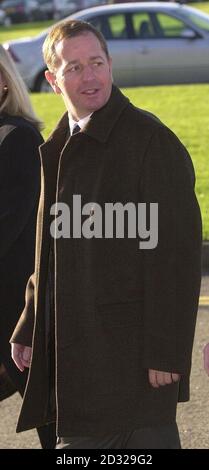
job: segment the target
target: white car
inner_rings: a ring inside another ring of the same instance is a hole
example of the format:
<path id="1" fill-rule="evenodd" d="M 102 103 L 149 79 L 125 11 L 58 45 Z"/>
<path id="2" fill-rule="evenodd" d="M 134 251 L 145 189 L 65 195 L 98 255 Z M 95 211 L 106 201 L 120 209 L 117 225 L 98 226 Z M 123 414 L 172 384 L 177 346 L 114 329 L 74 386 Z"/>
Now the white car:
<path id="1" fill-rule="evenodd" d="M 126 3 L 100 6 L 80 11 L 67 18 L 86 20 L 93 24 L 106 38 L 110 53 L 113 59 L 113 74 L 115 83 L 121 87 L 148 85 L 209 82 L 209 15 L 193 8 L 173 3 L 150 2 L 143 3 Z M 51 91 L 44 77 L 45 66 L 42 55 L 42 46 L 48 31 L 44 31 L 41 35 L 34 38 L 26 38 L 8 42 L 3 45 L 10 52 L 18 67 L 23 78 L 30 89 L 36 91 Z"/>

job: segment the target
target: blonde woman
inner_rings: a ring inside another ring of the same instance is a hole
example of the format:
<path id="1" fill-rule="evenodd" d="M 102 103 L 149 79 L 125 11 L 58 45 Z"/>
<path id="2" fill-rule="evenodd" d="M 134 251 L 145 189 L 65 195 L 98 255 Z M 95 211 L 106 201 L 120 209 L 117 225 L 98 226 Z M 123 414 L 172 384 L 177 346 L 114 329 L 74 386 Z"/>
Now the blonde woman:
<path id="1" fill-rule="evenodd" d="M 35 229 L 37 208 L 39 196 L 40 174 L 39 146 L 43 141 L 40 131 L 41 123 L 33 111 L 26 88 L 11 58 L 0 44 L 0 361 L 1 365 L 0 386 L 0 400 L 12 393 L 11 385 L 7 393 L 6 384 L 12 382 L 14 386 L 13 390 L 18 390 L 23 395 L 27 377 L 27 372 L 22 373 L 17 370 L 11 358 L 9 340 L 15 325 L 24 306 L 24 294 L 27 281 L 33 270 L 34 262 Z M 54 428 L 50 425 L 38 429 L 39 437 L 43 448 L 54 448 L 55 438 Z M 6 382 L 7 377 L 10 381 Z"/>

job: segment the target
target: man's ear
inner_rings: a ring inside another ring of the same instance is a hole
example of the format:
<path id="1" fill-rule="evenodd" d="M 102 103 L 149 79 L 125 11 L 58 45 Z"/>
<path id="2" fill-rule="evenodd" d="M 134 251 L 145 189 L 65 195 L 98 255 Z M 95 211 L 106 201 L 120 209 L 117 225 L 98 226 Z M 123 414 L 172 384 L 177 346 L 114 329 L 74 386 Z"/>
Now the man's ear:
<path id="1" fill-rule="evenodd" d="M 61 91 L 58 85 L 57 86 L 56 78 L 54 74 L 48 70 L 46 70 L 45 73 L 45 77 L 47 81 L 48 81 L 51 86 L 53 90 L 56 94 L 61 94 Z"/>

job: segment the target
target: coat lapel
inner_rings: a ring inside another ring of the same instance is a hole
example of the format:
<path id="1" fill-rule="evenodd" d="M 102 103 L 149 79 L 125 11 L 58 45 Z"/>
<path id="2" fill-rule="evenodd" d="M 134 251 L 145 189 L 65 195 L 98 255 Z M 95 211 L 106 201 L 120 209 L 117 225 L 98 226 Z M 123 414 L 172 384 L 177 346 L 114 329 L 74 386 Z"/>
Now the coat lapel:
<path id="1" fill-rule="evenodd" d="M 83 130 L 84 133 L 104 144 L 107 141 L 112 130 L 124 109 L 128 106 L 129 102 L 128 98 L 123 95 L 117 87 L 113 84 L 111 96 L 105 106 L 94 112 L 91 118 Z"/>
<path id="2" fill-rule="evenodd" d="M 45 143 L 40 146 L 40 152 L 44 176 L 44 188 L 45 202 L 52 204 L 55 200 L 57 177 L 60 154 L 68 144 L 69 128 L 68 113 L 66 112 L 59 122 L 56 128 Z M 91 118 L 86 126 L 82 131 L 84 133 L 94 139 L 102 143 L 106 142 L 114 126 L 124 109 L 128 106 L 129 102 L 128 98 L 123 95 L 117 87 L 113 85 L 110 98 L 104 107 L 93 113 Z"/>
<path id="3" fill-rule="evenodd" d="M 65 145 L 66 141 L 66 137 L 69 129 L 68 124 L 68 116 L 66 112 L 59 122 L 56 128 L 45 143 L 40 146 L 40 153 L 43 170 L 44 180 L 45 197 L 53 200 L 55 196 L 56 191 L 56 187 L 58 167 L 60 155 Z"/>

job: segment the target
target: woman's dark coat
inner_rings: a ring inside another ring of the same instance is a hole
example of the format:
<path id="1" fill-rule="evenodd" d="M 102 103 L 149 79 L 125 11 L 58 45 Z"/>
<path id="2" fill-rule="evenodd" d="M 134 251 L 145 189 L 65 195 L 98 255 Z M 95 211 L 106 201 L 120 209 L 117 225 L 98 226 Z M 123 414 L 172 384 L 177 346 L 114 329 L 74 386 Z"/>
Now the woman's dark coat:
<path id="1" fill-rule="evenodd" d="M 19 431 L 48 422 L 54 418 L 47 410 L 48 388 L 47 326 L 49 322 L 46 298 L 50 244 L 50 207 L 56 200 L 72 206 L 73 194 L 81 195 L 83 205 L 88 202 L 96 202 L 103 206 L 105 202 L 135 202 L 157 202 L 159 206 L 159 242 L 154 250 L 139 249 L 139 238 L 110 239 L 60 238 L 55 243 L 55 288 L 56 364 L 57 432 L 59 436 L 96 434 L 169 423 L 175 419 L 177 400 L 188 400 L 188 382 L 191 364 L 191 357 L 200 283 L 201 222 L 199 209 L 194 192 L 194 175 L 192 163 L 186 150 L 173 133 L 152 115 L 136 108 L 123 95 L 114 86 L 111 98 L 103 108 L 94 113 L 85 129 L 81 132 L 69 138 L 65 146 L 68 129 L 68 116 L 64 116 L 48 142 L 41 146 L 42 166 L 42 188 L 38 217 L 35 276 L 31 278 L 28 285 L 26 306 L 11 341 L 31 345 L 35 306 L 35 329 L 33 339 L 33 358 L 27 390 L 18 426 Z M 180 385 L 174 384 L 154 389 L 148 382 L 148 368 L 183 374 Z"/>
<path id="2" fill-rule="evenodd" d="M 9 376 L 17 390 L 23 395 L 27 378 L 27 370 L 21 373 L 15 365 L 11 357 L 11 348 L 9 340 L 25 304 L 25 289 L 29 277 L 34 270 L 35 240 L 37 210 L 40 190 L 40 160 L 38 147 L 43 142 L 43 138 L 35 127 L 28 121 L 21 117 L 16 117 L 3 114 L 0 118 L 0 363 L 3 363 Z M 43 445 L 51 446 L 51 430 L 46 429 L 39 432 L 39 436 Z M 1 387 L 7 387 L 3 382 Z"/>
<path id="3" fill-rule="evenodd" d="M 35 230 L 37 208 L 40 186 L 40 159 L 38 153 L 38 147 L 43 141 L 42 137 L 32 124 L 20 117 L 12 117 L 5 114 L 0 119 L 0 312 L 0 359 L 13 377 L 18 389 L 23 393 L 24 387 L 24 374 L 19 373 L 11 358 L 9 339 L 23 309 L 25 297 L 24 293 L 28 278 L 34 270 Z"/>

